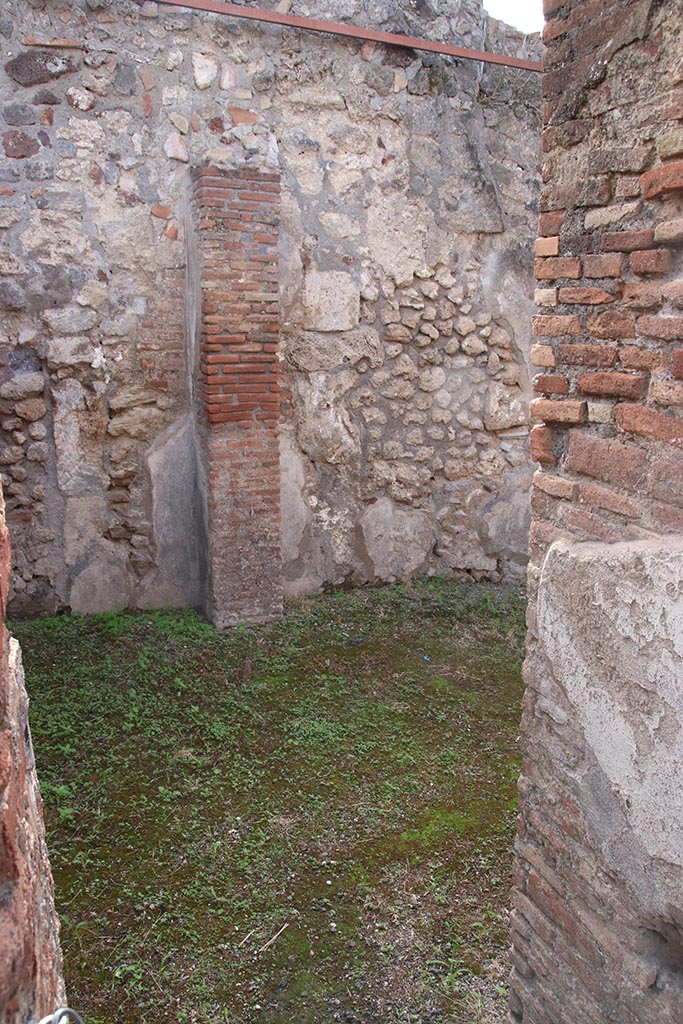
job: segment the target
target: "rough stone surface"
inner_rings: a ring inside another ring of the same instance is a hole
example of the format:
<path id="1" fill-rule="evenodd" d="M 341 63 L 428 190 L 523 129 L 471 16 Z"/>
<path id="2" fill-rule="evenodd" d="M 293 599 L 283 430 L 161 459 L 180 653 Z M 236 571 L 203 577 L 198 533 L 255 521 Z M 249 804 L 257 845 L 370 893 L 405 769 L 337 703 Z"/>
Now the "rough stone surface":
<path id="1" fill-rule="evenodd" d="M 346 331 L 354 329 L 358 324 L 360 316 L 360 287 L 349 274 L 337 271 L 311 272 L 305 275 L 303 300 L 304 312 L 304 325 L 308 330 L 327 331 Z"/>
<path id="2" fill-rule="evenodd" d="M 434 532 L 428 516 L 417 510 L 396 508 L 391 499 L 384 497 L 368 507 L 359 518 L 358 541 L 362 558 L 369 562 L 368 571 L 369 577 L 386 582 L 407 576 L 424 568 L 434 543 Z"/>
<path id="3" fill-rule="evenodd" d="M 329 371 L 346 366 L 354 366 L 361 360 L 366 360 L 371 368 L 379 367 L 384 360 L 384 351 L 379 334 L 373 327 L 362 326 L 354 330 L 323 333 L 303 331 L 295 337 L 287 339 L 284 348 L 288 362 L 296 369 L 306 372 Z"/>
<path id="4" fill-rule="evenodd" d="M 0 1019 L 7 1024 L 24 1024 L 29 1020 L 38 1020 L 65 1003 L 59 943 L 59 926 L 54 907 L 52 878 L 46 848 L 41 799 L 35 769 L 28 717 L 28 699 L 25 691 L 20 647 L 3 625 L 9 584 L 10 564 L 9 538 L 4 519 L 4 504 L 0 487 L 0 893 Z"/>
<path id="5" fill-rule="evenodd" d="M 29 372 L 25 373 L 19 372 L 11 379 L 0 386 L 0 399 L 19 400 L 27 398 L 31 396 L 42 394 L 46 386 L 46 381 L 44 375 L 39 372 Z"/>
<path id="6" fill-rule="evenodd" d="M 8 77 L 15 82 L 24 87 L 50 82 L 60 77 L 76 70 L 75 65 L 72 58 L 56 51 L 44 50 L 37 51 L 23 51 L 4 65 L 5 71 Z"/>
<path id="7" fill-rule="evenodd" d="M 226 38 L 223 20 L 159 10 L 153 19 L 140 6 L 97 8 L 72 33 L 61 12 L 25 3 L 14 10 L 13 39 L 76 37 L 82 49 L 24 48 L 0 67 L 0 133 L 13 132 L 0 172 L 10 192 L 0 201 L 0 300 L 3 316 L 0 388 L 31 372 L 42 376 L 43 417 L 20 420 L 42 436 L 8 428 L 0 440 L 25 478 L 7 499 L 14 536 L 13 614 L 69 608 L 75 580 L 80 608 L 91 560 L 116 548 L 117 608 L 124 591 L 131 605 L 187 602 L 180 571 L 160 562 L 175 527 L 159 515 L 150 468 L 167 448 L 166 430 L 194 407 L 190 381 L 196 359 L 187 334 L 186 244 L 189 226 L 188 177 L 207 163 L 240 173 L 277 172 L 282 179 L 280 223 L 266 202 L 257 212 L 246 186 L 241 210 L 215 242 L 224 253 L 238 226 L 280 248 L 279 277 L 274 283 L 269 264 L 249 282 L 259 307 L 254 318 L 278 318 L 283 418 L 297 474 L 282 465 L 285 587 L 298 594 L 328 583 L 368 580 L 373 569 L 354 543 L 368 502 L 388 499 L 396 514 L 411 509 L 429 521 L 435 539 L 421 568 L 428 573 L 466 573 L 498 579 L 519 574 L 527 545 L 515 511 L 513 528 L 505 529 L 511 479 L 527 487 L 528 445 L 521 405 L 531 390 L 527 360 L 530 347 L 531 258 L 538 190 L 539 77 L 378 46 L 370 54 L 355 43 L 236 20 Z M 362 0 L 335 11 L 322 1 L 296 3 L 292 11 L 510 51 L 538 55 L 539 43 L 486 18 L 478 0 L 436 0 L 420 13 L 408 1 L 381 6 Z M 20 417 L 8 392 L 2 421 Z M 79 530 L 66 524 L 81 497 Z M 175 501 L 179 524 L 188 518 L 184 503 Z M 179 479 L 192 479 L 190 464 L 179 469 Z"/>

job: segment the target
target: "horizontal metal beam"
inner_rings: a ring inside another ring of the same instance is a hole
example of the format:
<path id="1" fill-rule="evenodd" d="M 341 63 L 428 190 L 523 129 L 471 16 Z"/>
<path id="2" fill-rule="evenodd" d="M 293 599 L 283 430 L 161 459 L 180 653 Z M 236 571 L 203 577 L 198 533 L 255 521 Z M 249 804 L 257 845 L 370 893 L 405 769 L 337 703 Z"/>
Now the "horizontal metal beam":
<path id="1" fill-rule="evenodd" d="M 157 2 L 171 6 L 181 7 L 255 21 L 269 23 L 302 30 L 348 37 L 356 39 L 435 53 L 459 58 L 485 62 L 535 72 L 542 72 L 542 65 L 538 62 L 479 51 L 416 37 L 384 32 L 338 23 L 318 20 L 215 0 L 157 0 Z"/>

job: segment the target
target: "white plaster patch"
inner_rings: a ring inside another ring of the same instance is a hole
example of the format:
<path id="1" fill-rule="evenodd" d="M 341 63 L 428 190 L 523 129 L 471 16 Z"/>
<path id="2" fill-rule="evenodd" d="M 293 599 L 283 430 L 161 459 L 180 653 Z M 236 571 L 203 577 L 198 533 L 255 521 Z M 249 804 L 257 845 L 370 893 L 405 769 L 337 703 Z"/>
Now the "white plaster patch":
<path id="1" fill-rule="evenodd" d="M 683 867 L 683 540 L 669 538 L 659 541 L 607 545 L 555 543 L 549 552 L 542 571 L 538 608 L 539 642 L 555 678 L 568 696 L 596 758 L 614 788 L 637 837 L 651 856 Z"/>
<path id="2" fill-rule="evenodd" d="M 358 325 L 360 316 L 360 288 L 351 275 L 340 271 L 311 271 L 306 275 L 304 289 L 304 325 L 308 330 L 327 331 L 350 331 Z"/>
<path id="3" fill-rule="evenodd" d="M 388 497 L 382 497 L 364 510 L 358 521 L 367 555 L 372 564 L 375 577 L 382 580 L 391 580 L 405 577 L 419 570 L 427 560 L 434 543 L 434 532 L 428 516 L 419 510 L 398 507 Z"/>
<path id="4" fill-rule="evenodd" d="M 70 593 L 70 607 L 73 612 L 93 613 L 122 610 L 129 605 L 129 586 L 125 563 L 125 553 L 112 543 L 102 542 L 94 558 L 73 580 Z"/>
<path id="5" fill-rule="evenodd" d="M 101 452 L 92 444 L 93 435 L 98 434 L 98 421 L 87 409 L 85 390 L 78 381 L 68 379 L 52 387 L 54 414 L 53 430 L 56 454 L 58 487 L 62 493 L 72 495 L 96 494 L 106 489 L 108 479 L 103 469 Z"/>

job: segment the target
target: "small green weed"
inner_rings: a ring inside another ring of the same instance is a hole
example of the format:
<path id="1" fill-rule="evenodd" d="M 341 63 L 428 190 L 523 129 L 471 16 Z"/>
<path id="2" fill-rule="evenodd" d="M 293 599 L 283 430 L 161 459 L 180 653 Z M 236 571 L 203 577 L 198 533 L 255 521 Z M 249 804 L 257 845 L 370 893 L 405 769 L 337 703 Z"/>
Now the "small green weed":
<path id="1" fill-rule="evenodd" d="M 428 579 L 390 587 L 332 592 L 292 604 L 285 622 L 219 634 L 193 612 L 161 611 L 56 618 L 13 625 L 24 649 L 34 742 L 45 807 L 70 998 L 91 1024 L 106 1024 L 115 1005 L 118 1024 L 216 1024 L 293 1024 L 350 1019 L 402 1024 L 433 1019 L 445 1024 L 503 1021 L 504 995 L 493 966 L 504 957 L 519 752 L 516 745 L 522 688 L 519 672 L 524 626 L 524 602 L 520 592 Z"/>

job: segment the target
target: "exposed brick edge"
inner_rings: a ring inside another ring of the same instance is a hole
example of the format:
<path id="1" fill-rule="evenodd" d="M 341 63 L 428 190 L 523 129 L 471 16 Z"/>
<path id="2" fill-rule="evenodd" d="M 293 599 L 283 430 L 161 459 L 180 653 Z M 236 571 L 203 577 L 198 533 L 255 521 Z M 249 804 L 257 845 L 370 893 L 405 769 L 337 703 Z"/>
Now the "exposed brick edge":
<path id="1" fill-rule="evenodd" d="M 531 454 L 539 464 L 532 493 L 525 711 L 522 731 L 524 750 L 513 901 L 510 1021 L 519 1024 L 607 1024 L 610 1020 L 646 1024 L 658 1013 L 650 968 L 638 945 L 641 920 L 627 885 L 612 873 L 584 809 L 577 768 L 588 752 L 560 688 L 536 647 L 536 593 L 544 557 L 554 540 L 614 542 L 683 533 L 683 219 L 679 211 L 683 193 L 683 90 L 662 64 L 662 90 L 636 90 L 642 68 L 663 60 L 661 36 L 647 37 L 654 12 L 670 20 L 674 38 L 681 14 L 673 6 L 656 8 L 646 0 L 612 0 L 608 4 L 578 0 L 544 0 L 544 173 L 535 268 L 538 284 L 532 362 L 537 372 L 532 410 Z M 602 112 L 631 103 L 618 140 L 600 134 Z M 571 179 L 571 164 L 589 172 Z M 621 92 L 618 73 L 629 77 Z M 609 65 L 616 53 L 619 73 Z"/>
<path id="2" fill-rule="evenodd" d="M 5 1024 L 25 1024 L 27 1020 L 40 1019 L 64 1003 L 61 954 L 58 940 L 59 926 L 54 907 L 53 885 L 45 841 L 42 807 L 34 765 L 28 719 L 28 701 L 24 687 L 19 650 L 4 625 L 11 566 L 9 535 L 5 524 L 4 503 L 0 486 L 0 894 L 0 1019 Z"/>
<path id="3" fill-rule="evenodd" d="M 282 616 L 282 594 L 279 437 L 282 407 L 279 353 L 278 240 L 280 205 L 280 174 L 249 169 L 226 171 L 210 167 L 193 170 L 190 209 L 202 268 L 199 286 L 200 332 L 196 381 L 200 474 L 205 481 L 207 550 L 206 609 L 211 620 L 220 627 L 273 620 Z"/>
<path id="4" fill-rule="evenodd" d="M 246 424 L 257 421 L 277 424 L 280 412 L 280 393 L 278 347 L 278 228 L 280 197 L 279 175 L 249 171 L 231 172 L 205 168 L 194 172 L 191 206 L 199 231 L 203 256 L 203 277 L 201 286 L 202 326 L 198 388 L 209 429 L 221 423 Z"/>

